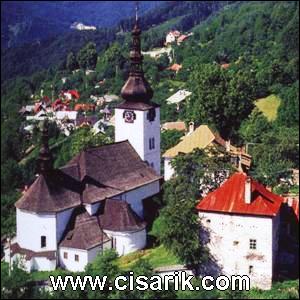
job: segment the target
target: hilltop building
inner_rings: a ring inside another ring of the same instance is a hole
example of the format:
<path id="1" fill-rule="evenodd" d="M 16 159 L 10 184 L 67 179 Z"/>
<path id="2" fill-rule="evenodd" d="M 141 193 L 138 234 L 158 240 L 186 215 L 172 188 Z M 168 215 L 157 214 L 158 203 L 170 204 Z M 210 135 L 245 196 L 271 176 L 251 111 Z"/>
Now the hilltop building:
<path id="1" fill-rule="evenodd" d="M 131 65 L 129 77 L 121 92 L 124 102 L 118 105 L 115 111 L 115 143 L 85 150 L 77 155 L 63 167 L 59 169 L 54 168 L 52 155 L 48 145 L 48 122 L 44 123 L 42 135 L 42 145 L 37 163 L 38 176 L 34 182 L 16 203 L 16 237 L 10 241 L 9 247 L 5 249 L 5 261 L 10 262 L 17 261 L 26 270 L 52 271 L 58 266 L 73 271 L 83 271 L 86 265 L 94 259 L 96 255 L 105 249 L 114 248 L 120 256 L 143 248 L 146 244 L 146 228 L 144 204 L 148 205 L 152 196 L 160 192 L 160 112 L 160 107 L 151 100 L 153 92 L 143 73 L 140 40 L 141 31 L 137 20 L 132 32 L 133 40 L 133 48 L 130 53 Z"/>

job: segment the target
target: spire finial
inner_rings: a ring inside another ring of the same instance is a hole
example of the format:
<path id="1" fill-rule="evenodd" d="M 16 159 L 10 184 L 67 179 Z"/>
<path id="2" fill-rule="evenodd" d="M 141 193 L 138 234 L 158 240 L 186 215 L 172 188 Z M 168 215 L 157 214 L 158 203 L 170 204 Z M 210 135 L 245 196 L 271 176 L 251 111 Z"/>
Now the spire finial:
<path id="1" fill-rule="evenodd" d="M 48 142 L 49 138 L 48 129 L 48 121 L 46 118 L 43 122 L 42 129 L 41 141 L 42 143 L 41 148 L 39 153 L 37 169 L 38 169 L 38 173 L 44 173 L 49 171 L 53 169 L 53 160 L 51 152 L 49 148 Z"/>
<path id="2" fill-rule="evenodd" d="M 144 76 L 143 67 L 142 69 L 143 56 L 141 52 L 141 39 L 140 37 L 141 33 L 141 29 L 139 28 L 138 9 L 138 1 L 136 1 L 135 12 L 136 10 L 136 21 L 134 27 L 132 31 L 132 45 L 130 53 L 130 57 L 131 63 L 130 68 L 129 77 L 127 81 L 123 87 L 121 91 L 121 95 L 125 101 L 143 102 L 149 102 L 153 95 L 153 91 Z"/>
<path id="3" fill-rule="evenodd" d="M 135 18 L 136 24 L 138 21 L 138 17 L 139 5 L 139 1 L 135 1 L 135 15 L 136 13 Z"/>

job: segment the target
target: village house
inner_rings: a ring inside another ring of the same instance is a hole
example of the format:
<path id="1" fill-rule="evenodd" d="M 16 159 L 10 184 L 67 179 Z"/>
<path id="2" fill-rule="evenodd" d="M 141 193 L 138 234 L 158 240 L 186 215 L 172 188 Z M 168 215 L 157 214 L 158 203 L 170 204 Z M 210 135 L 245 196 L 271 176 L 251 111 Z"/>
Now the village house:
<path id="1" fill-rule="evenodd" d="M 197 206 L 200 221 L 202 226 L 201 235 L 201 239 L 208 248 L 211 256 L 207 264 L 201 266 L 200 272 L 205 272 L 205 275 L 215 275 L 220 274 L 229 276 L 234 275 L 247 275 L 250 279 L 250 288 L 257 287 L 263 289 L 271 289 L 272 281 L 278 271 L 278 264 L 280 253 L 283 250 L 280 244 L 281 236 L 285 237 L 289 234 L 283 229 L 283 221 L 290 223 L 291 217 L 290 212 L 295 215 L 296 211 L 288 207 L 281 196 L 275 194 L 266 189 L 263 185 L 241 172 L 234 174 L 218 188 L 204 197 Z M 288 212 L 288 218 L 286 218 L 286 212 Z M 296 264 L 296 260 L 291 263 Z"/>
<path id="2" fill-rule="evenodd" d="M 167 45 L 172 43 L 176 41 L 176 39 L 180 36 L 180 32 L 176 30 L 172 31 L 170 31 L 166 36 L 166 40 L 165 44 Z"/>
<path id="3" fill-rule="evenodd" d="M 129 77 L 121 91 L 121 95 L 124 101 L 115 108 L 115 143 L 84 150 L 71 159 L 66 165 L 58 169 L 54 168 L 52 155 L 48 143 L 48 122 L 44 123 L 42 134 L 42 143 L 37 164 L 38 177 L 16 203 L 16 237 L 11 240 L 5 250 L 5 262 L 18 262 L 20 266 L 29 272 L 34 270 L 45 271 L 50 271 L 60 267 L 73 271 L 83 271 L 88 262 L 92 262 L 96 255 L 106 249 L 115 248 L 118 254 L 123 255 L 144 248 L 146 244 L 146 224 L 145 220 L 146 212 L 143 206 L 148 206 L 152 196 L 160 193 L 160 183 L 162 179 L 160 175 L 160 106 L 151 101 L 153 92 L 142 71 L 142 59 L 140 44 L 140 31 L 137 21 L 132 32 L 133 40 L 133 48 L 131 52 L 131 64 Z"/>
<path id="4" fill-rule="evenodd" d="M 222 147 L 225 150 L 230 153 L 232 162 L 235 167 L 240 171 L 249 169 L 251 162 L 251 156 L 246 153 L 241 149 L 234 146 L 228 141 L 223 140 L 218 134 L 212 132 L 207 125 L 201 125 L 195 131 L 193 122 L 191 122 L 189 128 L 189 132 L 182 139 L 178 144 L 173 147 L 169 149 L 163 154 L 164 160 L 164 179 L 168 180 L 175 175 L 175 171 L 172 166 L 171 162 L 180 152 L 185 154 L 190 153 L 197 148 L 202 149 L 208 149 L 217 145 Z"/>
<path id="5" fill-rule="evenodd" d="M 73 29 L 81 31 L 84 30 L 92 30 L 92 31 L 96 30 L 96 27 L 94 26 L 90 26 L 82 24 L 84 23 L 79 22 L 75 22 L 71 24 L 70 28 Z"/>
<path id="6" fill-rule="evenodd" d="M 178 111 L 180 107 L 180 103 L 188 98 L 192 93 L 186 90 L 178 90 L 176 93 L 171 96 L 166 100 L 167 104 L 176 104 L 177 108 Z"/>
<path id="7" fill-rule="evenodd" d="M 161 129 L 162 131 L 169 130 L 173 130 L 182 131 L 186 132 L 187 130 L 185 123 L 186 122 L 181 121 L 178 121 L 174 122 L 167 122 L 163 124 L 162 123 Z"/>
<path id="8" fill-rule="evenodd" d="M 174 64 L 167 68 L 167 69 L 176 72 L 174 73 L 178 73 L 180 70 L 181 68 L 182 70 L 182 65 L 180 64 L 175 64 L 177 63 Z"/>

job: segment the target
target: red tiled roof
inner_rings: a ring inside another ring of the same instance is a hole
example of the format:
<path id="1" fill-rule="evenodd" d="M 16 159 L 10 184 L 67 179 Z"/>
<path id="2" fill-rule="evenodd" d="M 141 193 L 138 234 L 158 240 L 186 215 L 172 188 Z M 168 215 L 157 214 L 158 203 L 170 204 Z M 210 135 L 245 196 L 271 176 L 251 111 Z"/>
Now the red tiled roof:
<path id="1" fill-rule="evenodd" d="M 228 63 L 223 63 L 225 64 L 221 64 L 221 68 L 224 69 L 226 69 L 230 67 L 230 64 Z"/>
<path id="2" fill-rule="evenodd" d="M 251 203 L 249 204 L 245 203 L 244 195 L 245 189 L 245 181 L 248 176 L 244 173 L 235 173 L 217 189 L 209 194 L 200 201 L 196 208 L 200 211 L 209 211 L 242 214 L 268 216 L 275 216 L 278 212 L 284 200 L 281 196 L 274 194 L 266 189 L 263 185 L 252 179 L 251 180 Z"/>
<path id="3" fill-rule="evenodd" d="M 74 108 L 75 111 L 83 110 L 84 111 L 94 111 L 96 106 L 94 105 L 96 104 L 82 103 L 80 104 L 76 104 Z"/>
<path id="4" fill-rule="evenodd" d="M 80 97 L 80 95 L 78 91 L 76 90 L 68 90 L 67 92 L 71 94 L 74 98 L 79 99 Z"/>
<path id="5" fill-rule="evenodd" d="M 178 72 L 182 67 L 182 65 L 180 64 L 175 64 L 177 63 L 173 64 L 172 66 L 168 67 L 168 70 L 174 71 Z"/>

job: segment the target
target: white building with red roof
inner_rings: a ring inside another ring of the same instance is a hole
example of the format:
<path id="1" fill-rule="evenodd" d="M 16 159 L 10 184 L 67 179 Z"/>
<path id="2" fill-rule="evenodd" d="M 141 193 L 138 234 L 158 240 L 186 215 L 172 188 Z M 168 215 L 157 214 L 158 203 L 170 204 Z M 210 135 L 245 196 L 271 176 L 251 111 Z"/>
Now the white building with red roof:
<path id="1" fill-rule="evenodd" d="M 258 287 L 263 289 L 267 289 L 271 288 L 278 252 L 281 212 L 284 205 L 284 199 L 281 197 L 269 191 L 262 185 L 249 177 L 244 173 L 235 173 L 217 189 L 209 194 L 201 200 L 197 206 L 199 216 L 202 227 L 201 237 L 203 242 L 206 243 L 212 257 L 211 261 L 206 267 L 206 272 L 217 272 L 228 276 L 235 275 L 246 275 L 250 277 L 250 283 L 251 287 Z"/>

